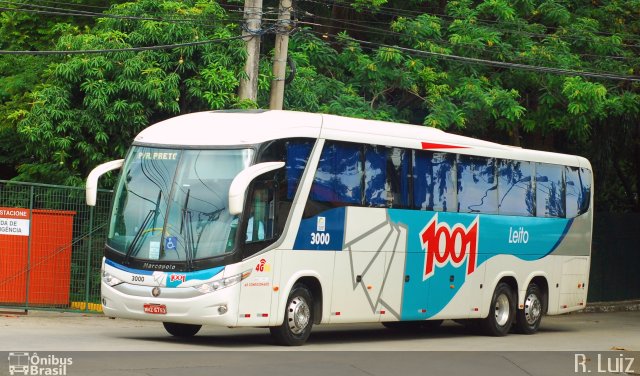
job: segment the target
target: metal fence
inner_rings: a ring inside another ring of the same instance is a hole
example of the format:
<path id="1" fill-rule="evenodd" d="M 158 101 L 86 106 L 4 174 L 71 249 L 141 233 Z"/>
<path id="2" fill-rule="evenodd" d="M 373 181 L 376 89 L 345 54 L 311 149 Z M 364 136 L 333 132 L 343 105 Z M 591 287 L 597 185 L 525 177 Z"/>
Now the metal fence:
<path id="1" fill-rule="evenodd" d="M 100 267 L 106 236 L 109 209 L 112 193 L 106 190 L 99 190 L 96 207 L 90 207 L 85 204 L 85 192 L 83 188 L 15 182 L 0 180 L 0 308 L 23 309 L 40 309 L 87 311 L 100 311 Z"/>
<path id="2" fill-rule="evenodd" d="M 640 274 L 638 270 L 640 263 L 640 213 L 607 213 L 599 212 L 594 215 L 593 241 L 590 276 L 589 302 L 604 301 L 611 301 L 634 300 L 640 299 Z"/>

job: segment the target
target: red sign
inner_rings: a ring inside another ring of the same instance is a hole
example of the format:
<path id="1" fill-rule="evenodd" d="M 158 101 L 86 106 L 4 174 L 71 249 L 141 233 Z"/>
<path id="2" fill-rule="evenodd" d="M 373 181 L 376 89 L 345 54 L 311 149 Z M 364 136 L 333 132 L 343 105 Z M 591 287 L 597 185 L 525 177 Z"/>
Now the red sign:
<path id="1" fill-rule="evenodd" d="M 261 259 L 259 263 L 255 268 L 256 271 L 261 272 L 265 271 L 265 267 L 266 261 L 265 259 Z"/>
<path id="2" fill-rule="evenodd" d="M 423 280 L 426 280 L 434 274 L 434 269 L 436 265 L 441 267 L 450 262 L 455 267 L 459 267 L 466 259 L 467 263 L 467 275 L 471 274 L 475 269 L 478 249 L 478 240 L 479 228 L 478 217 L 466 228 L 462 224 L 457 224 L 450 228 L 448 224 L 444 222 L 438 223 L 438 215 L 436 214 L 420 233 L 422 246 L 426 253 L 425 258 L 425 266 Z"/>
<path id="3" fill-rule="evenodd" d="M 166 305 L 160 304 L 144 304 L 144 312 L 150 314 L 166 314 L 167 312 Z"/>

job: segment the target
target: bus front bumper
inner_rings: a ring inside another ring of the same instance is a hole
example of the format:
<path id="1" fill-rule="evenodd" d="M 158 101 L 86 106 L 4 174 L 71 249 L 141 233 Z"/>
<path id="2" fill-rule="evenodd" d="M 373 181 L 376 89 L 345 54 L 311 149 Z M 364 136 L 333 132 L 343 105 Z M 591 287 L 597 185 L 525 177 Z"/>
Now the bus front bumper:
<path id="1" fill-rule="evenodd" d="M 150 321 L 170 322 L 201 325 L 211 325 L 232 327 L 237 325 L 238 317 L 237 306 L 240 290 L 240 284 L 232 286 L 203 295 L 192 288 L 175 288 L 143 286 L 124 283 L 114 286 L 110 286 L 103 281 L 101 282 L 102 307 L 105 315 L 111 317 Z"/>

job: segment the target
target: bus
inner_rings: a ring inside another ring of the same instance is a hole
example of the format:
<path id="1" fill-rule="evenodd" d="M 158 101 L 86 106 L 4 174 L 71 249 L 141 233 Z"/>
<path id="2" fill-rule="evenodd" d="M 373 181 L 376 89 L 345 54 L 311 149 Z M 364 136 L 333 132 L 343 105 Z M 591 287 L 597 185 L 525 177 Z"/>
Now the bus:
<path id="1" fill-rule="evenodd" d="M 277 344 L 302 345 L 307 341 L 313 325 L 340 323 L 380 323 L 392 329 L 437 326 L 446 318 L 464 322 L 491 336 L 503 336 L 512 331 L 530 334 L 537 332 L 543 316 L 571 312 L 585 308 L 588 286 L 593 215 L 593 181 L 590 163 L 583 157 L 523 149 L 456 135 L 429 127 L 290 111 L 232 110 L 193 113 L 162 121 L 139 132 L 125 158 L 97 166 L 87 177 L 87 204 L 95 205 L 98 178 L 107 171 L 121 169 L 115 190 L 102 268 L 101 301 L 106 316 L 162 322 L 169 334 L 182 337 L 194 336 L 204 324 L 231 327 L 268 327 Z"/>

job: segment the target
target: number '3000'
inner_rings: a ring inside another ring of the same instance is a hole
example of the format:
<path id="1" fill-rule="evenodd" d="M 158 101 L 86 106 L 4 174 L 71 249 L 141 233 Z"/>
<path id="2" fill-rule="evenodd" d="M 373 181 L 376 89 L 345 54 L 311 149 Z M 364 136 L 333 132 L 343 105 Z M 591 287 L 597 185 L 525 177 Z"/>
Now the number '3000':
<path id="1" fill-rule="evenodd" d="M 314 245 L 328 245 L 330 242 L 330 234 L 328 233 L 311 233 L 311 244 Z"/>

